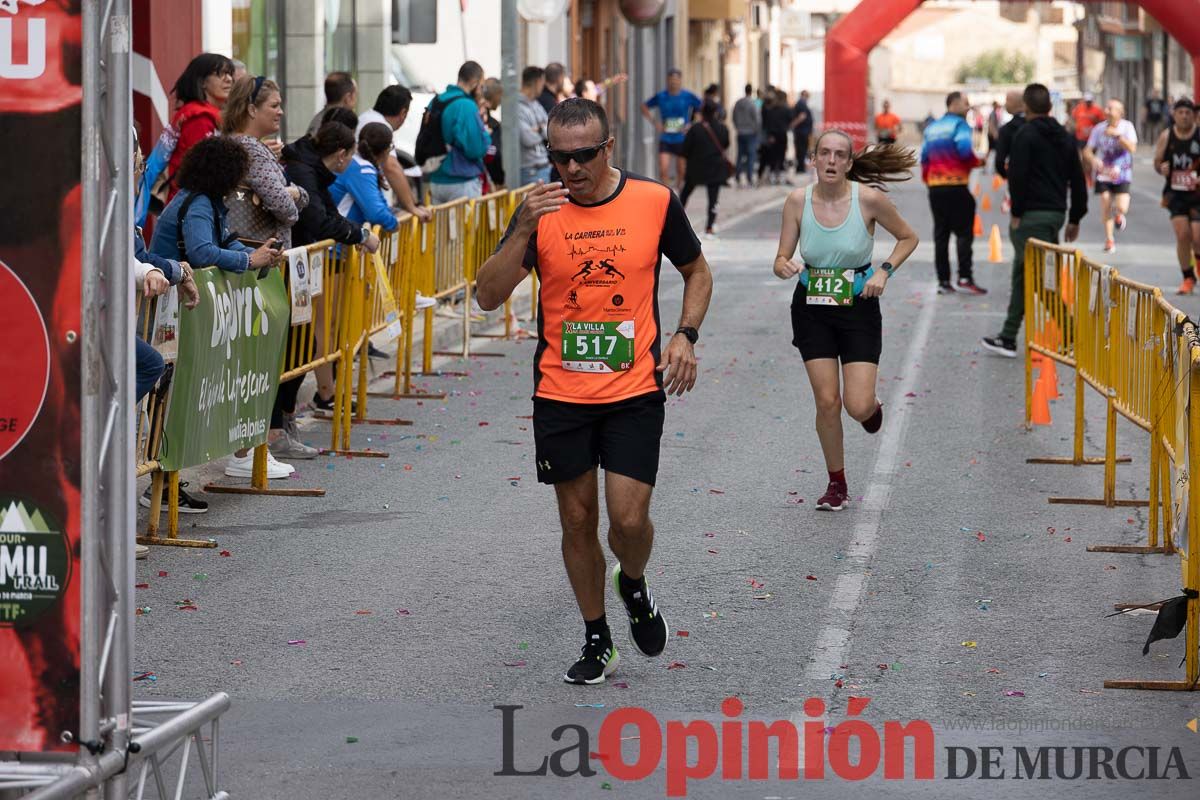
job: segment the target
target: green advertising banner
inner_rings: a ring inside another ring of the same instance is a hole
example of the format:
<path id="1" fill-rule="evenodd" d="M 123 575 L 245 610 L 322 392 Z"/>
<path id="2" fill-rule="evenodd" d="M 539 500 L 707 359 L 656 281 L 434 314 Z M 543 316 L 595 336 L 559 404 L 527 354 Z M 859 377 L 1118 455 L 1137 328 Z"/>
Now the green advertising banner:
<path id="1" fill-rule="evenodd" d="M 178 351 L 160 458 L 164 470 L 171 471 L 206 463 L 242 449 L 265 443 L 282 365 L 289 324 L 290 305 L 280 269 L 271 269 L 261 281 L 255 269 L 239 275 L 213 268 L 194 272 L 201 299 L 195 310 L 181 309 Z"/>

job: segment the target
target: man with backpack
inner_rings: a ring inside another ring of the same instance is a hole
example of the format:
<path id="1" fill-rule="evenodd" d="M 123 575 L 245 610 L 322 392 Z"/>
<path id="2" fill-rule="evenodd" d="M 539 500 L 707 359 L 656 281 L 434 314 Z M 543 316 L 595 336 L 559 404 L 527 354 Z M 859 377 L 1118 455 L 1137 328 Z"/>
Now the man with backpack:
<path id="1" fill-rule="evenodd" d="M 457 82 L 435 98 L 426 109 L 416 144 L 416 159 L 424 174 L 430 177 L 432 204 L 440 204 L 464 197 L 473 198 L 481 196 L 485 170 L 484 157 L 491 143 L 491 138 L 484 125 L 478 103 L 477 96 L 484 79 L 484 71 L 477 62 L 467 61 L 460 68 Z"/>

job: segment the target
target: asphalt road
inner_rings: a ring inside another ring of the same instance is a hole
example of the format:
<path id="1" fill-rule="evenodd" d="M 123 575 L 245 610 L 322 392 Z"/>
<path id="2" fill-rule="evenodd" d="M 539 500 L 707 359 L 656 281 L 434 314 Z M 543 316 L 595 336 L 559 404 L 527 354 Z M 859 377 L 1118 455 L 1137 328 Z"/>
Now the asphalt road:
<path id="1" fill-rule="evenodd" d="M 812 396 L 791 339 L 788 309 L 792 288 L 771 276 L 782 194 L 756 193 L 757 213 L 726 215 L 720 241 L 704 243 L 717 282 L 700 345 L 701 375 L 693 394 L 669 404 L 653 513 L 658 533 L 649 576 L 675 636 L 659 659 L 644 660 L 631 648 L 618 600 L 607 604 L 623 665 L 608 685 L 589 689 L 564 685 L 559 676 L 579 650 L 582 628 L 560 560 L 554 494 L 536 483 L 530 430 L 532 341 L 488 343 L 483 348 L 504 356 L 444 363 L 469 377 L 428 379 L 425 387 L 451 393 L 445 401 L 372 401 L 372 413 L 412 418 L 412 428 L 356 427 L 356 445 L 386 450 L 392 458 L 299 462 L 295 485 L 322 485 L 329 493 L 321 499 L 210 497 L 211 513 L 185 519 L 185 534 L 217 538 L 219 550 L 158 549 L 138 567 L 138 606 L 136 668 L 157 678 L 136 683 L 138 697 L 195 699 L 226 690 L 235 703 L 221 726 L 223 785 L 239 798 L 653 798 L 667 795 L 666 755 L 643 780 L 618 780 L 595 758 L 595 775 L 504 777 L 503 720 L 495 705 L 514 705 L 513 767 L 528 772 L 559 748 L 567 771 L 578 767 L 578 728 L 552 733 L 562 724 L 582 725 L 595 752 L 602 721 L 617 707 L 641 706 L 659 721 L 621 744 L 629 764 L 670 720 L 718 722 L 724 698 L 738 696 L 746 709 L 737 719 L 836 727 L 854 709 L 878 733 L 886 720 L 928 720 L 936 738 L 932 779 L 884 780 L 882 765 L 865 783 L 891 797 L 1196 797 L 1197 788 L 1174 768 L 1167 780 L 1084 778 L 1070 780 L 1075 747 L 1156 747 L 1159 775 L 1177 746 L 1188 776 L 1200 773 L 1200 736 L 1184 728 L 1200 711 L 1200 694 L 1102 690 L 1109 678 L 1180 679 L 1183 640 L 1160 642 L 1140 655 L 1153 618 L 1141 613 L 1106 619 L 1115 601 L 1154 601 L 1180 593 L 1179 561 L 1171 557 L 1088 554 L 1089 543 L 1138 543 L 1145 538 L 1146 510 L 1050 506 L 1048 494 L 1100 496 L 1100 469 L 1025 465 L 1026 457 L 1069 452 L 1071 395 L 1065 369 L 1051 427 L 1023 430 L 1022 364 L 981 353 L 977 339 L 998 330 L 1008 297 L 1009 266 L 986 264 L 986 242 L 976 242 L 977 282 L 993 290 L 987 297 L 935 297 L 928 207 L 919 184 L 896 188 L 895 199 L 924 240 L 887 290 L 880 395 L 888 409 L 883 432 L 872 438 L 847 420 L 848 476 L 855 507 L 840 515 L 813 512 L 826 480 L 813 426 Z M 1111 262 L 1127 275 L 1174 289 L 1178 276 L 1166 215 L 1154 202 L 1160 183 L 1140 164 L 1133 211 Z M 771 780 L 692 780 L 687 796 L 709 798 L 858 797 L 864 788 L 833 773 L 831 760 L 824 779 Z M 948 779 L 948 747 L 1002 746 L 1003 780 Z M 1121 497 L 1146 496 L 1148 437 L 1122 422 L 1118 449 L 1134 458 L 1118 474 Z M 1018 748 L 1064 747 L 1066 778 L 1016 779 Z M 663 320 L 678 315 L 681 281 L 664 265 Z M 1098 258 L 1102 239 L 1097 219 L 1086 219 L 1081 247 Z M 1089 397 L 1089 448 L 1103 442 L 1101 406 Z M 306 422 L 308 440 L 324 443 L 328 427 Z M 187 475 L 194 487 L 219 473 L 211 466 Z M 1148 761 L 1144 750 L 1127 762 L 1133 775 Z M 1195 317 L 1198 299 L 1184 298 L 1179 306 Z M 1003 223 L 997 205 L 984 224 Z M 891 249 L 881 234 L 877 258 Z M 828 712 L 803 706 L 814 697 Z M 183 598 L 198 610 L 175 610 Z"/>

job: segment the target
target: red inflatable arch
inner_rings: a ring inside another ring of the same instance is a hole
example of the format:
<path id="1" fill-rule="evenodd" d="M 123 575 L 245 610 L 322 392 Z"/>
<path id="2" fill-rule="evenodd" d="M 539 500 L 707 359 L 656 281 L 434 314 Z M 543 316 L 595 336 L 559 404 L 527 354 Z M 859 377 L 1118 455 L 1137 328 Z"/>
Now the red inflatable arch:
<path id="1" fill-rule="evenodd" d="M 826 41 L 825 102 L 824 118 L 828 127 L 834 126 L 847 129 L 861 146 L 866 140 L 868 67 L 868 53 L 921 4 L 923 0 L 862 0 L 855 9 L 840 19 L 828 33 Z M 1126 0 L 1137 4 L 1155 18 L 1193 57 L 1196 85 L 1200 89 L 1200 0 Z"/>

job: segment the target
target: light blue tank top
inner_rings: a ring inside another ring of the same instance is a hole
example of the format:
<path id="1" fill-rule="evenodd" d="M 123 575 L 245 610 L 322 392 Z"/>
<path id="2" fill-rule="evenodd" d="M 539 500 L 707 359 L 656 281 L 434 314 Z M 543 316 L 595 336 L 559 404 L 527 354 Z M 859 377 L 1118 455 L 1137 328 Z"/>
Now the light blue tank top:
<path id="1" fill-rule="evenodd" d="M 869 265 L 872 258 L 874 243 L 863 218 L 859 201 L 859 183 L 851 181 L 851 196 L 849 213 L 844 221 L 836 227 L 825 227 L 817 221 L 813 212 L 813 185 L 807 186 L 801 226 L 800 255 L 804 264 L 816 268 L 826 268 L 855 269 Z M 855 274 L 855 295 L 860 294 L 865 283 L 875 271 L 871 268 Z M 807 289 L 808 273 L 807 267 L 800 273 L 800 280 Z"/>

